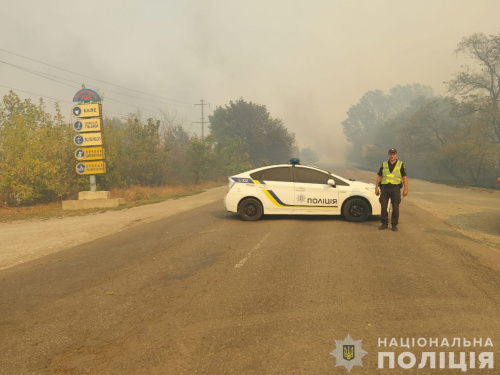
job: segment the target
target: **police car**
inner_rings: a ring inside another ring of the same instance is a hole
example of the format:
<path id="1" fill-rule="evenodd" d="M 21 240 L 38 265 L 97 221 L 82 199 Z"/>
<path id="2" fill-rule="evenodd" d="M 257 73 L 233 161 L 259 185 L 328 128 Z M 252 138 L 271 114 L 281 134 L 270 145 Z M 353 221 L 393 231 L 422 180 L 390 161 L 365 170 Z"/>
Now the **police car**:
<path id="1" fill-rule="evenodd" d="M 291 158 L 290 164 L 276 165 L 259 168 L 229 177 L 228 192 L 224 199 L 224 204 L 227 211 L 238 213 L 242 220 L 255 221 L 260 219 L 263 215 L 280 214 L 307 215 L 343 215 L 348 221 L 359 222 L 365 221 L 370 215 L 380 215 L 381 210 L 378 198 L 375 194 L 375 185 L 346 179 L 316 167 L 301 165 L 299 159 Z"/>

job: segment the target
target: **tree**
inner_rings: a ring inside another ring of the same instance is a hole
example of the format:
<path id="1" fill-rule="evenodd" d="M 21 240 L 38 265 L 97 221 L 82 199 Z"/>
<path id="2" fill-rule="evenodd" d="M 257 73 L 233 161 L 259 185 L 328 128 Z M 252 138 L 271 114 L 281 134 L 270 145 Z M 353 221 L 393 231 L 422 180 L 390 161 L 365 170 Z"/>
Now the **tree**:
<path id="1" fill-rule="evenodd" d="M 457 55 L 461 53 L 470 58 L 479 66 L 479 70 L 473 70 L 468 66 L 463 66 L 463 71 L 456 74 L 451 81 L 447 82 L 448 90 L 452 93 L 461 95 L 465 101 L 472 102 L 477 109 L 482 112 L 483 117 L 489 125 L 492 133 L 492 139 L 496 142 L 500 142 L 500 120 L 499 109 L 500 87 L 500 35 L 493 35 L 487 36 L 481 33 L 477 33 L 463 39 L 458 45 L 456 51 Z"/>
<path id="2" fill-rule="evenodd" d="M 373 165 L 373 159 L 378 159 L 380 155 L 385 157 L 388 146 L 393 147 L 395 130 L 402 127 L 402 119 L 396 117 L 410 108 L 416 108 L 425 98 L 432 97 L 433 93 L 430 87 L 417 84 L 403 86 L 399 85 L 392 88 L 389 95 L 384 94 L 381 90 L 370 91 L 363 95 L 359 102 L 351 107 L 347 113 L 347 117 L 342 123 L 344 133 L 352 145 L 349 160 L 371 166 Z"/>
<path id="3" fill-rule="evenodd" d="M 11 204 L 30 204 L 50 201 L 65 198 L 78 191 L 83 182 L 82 178 L 76 174 L 75 169 L 74 149 L 72 139 L 74 135 L 70 125 L 63 122 L 58 104 L 56 107 L 56 115 L 52 116 L 46 112 L 42 98 L 37 106 L 28 99 L 23 101 L 12 91 L 4 97 L 0 109 L 0 192 L 4 202 Z"/>
<path id="4" fill-rule="evenodd" d="M 204 140 L 196 136 L 192 136 L 189 141 L 189 146 L 186 153 L 187 159 L 190 163 L 190 169 L 193 173 L 195 178 L 195 184 L 198 184 L 201 178 L 206 177 L 207 173 L 212 169 L 211 167 L 214 161 L 214 156 L 212 151 L 213 145 L 212 136 L 207 136 Z"/>
<path id="5" fill-rule="evenodd" d="M 494 166 L 497 159 L 497 150 L 494 144 L 490 142 L 484 142 L 484 133 L 481 132 L 481 124 L 472 122 L 465 125 L 450 134 L 448 140 L 435 154 L 435 162 L 451 176 L 456 180 L 460 181 L 471 182 L 477 184 L 481 182 L 481 177 L 490 169 Z"/>
<path id="6" fill-rule="evenodd" d="M 105 144 L 106 152 L 107 174 L 103 176 L 103 180 L 108 188 L 117 187 L 129 187 L 134 185 L 151 186 L 157 186 L 165 183 L 168 169 L 167 154 L 161 143 L 159 132 L 160 121 L 150 118 L 143 124 L 140 114 L 130 114 L 122 121 L 118 119 L 107 120 L 105 127 Z"/>
<path id="7" fill-rule="evenodd" d="M 365 140 L 366 136 L 373 132 L 378 126 L 390 117 L 393 113 L 388 97 L 380 90 L 366 92 L 356 105 L 351 106 L 347 113 L 347 118 L 342 122 L 344 133 L 348 141 L 355 143 L 361 143 Z"/>
<path id="8" fill-rule="evenodd" d="M 416 107 L 409 109 L 404 113 L 399 116 L 400 123 L 404 125 L 396 135 L 395 144 L 401 145 L 401 148 L 405 150 L 406 164 L 413 172 L 414 176 L 429 178 L 439 178 L 441 171 L 448 169 L 447 174 L 453 175 L 450 164 L 444 163 L 436 163 L 436 156 L 442 148 L 446 146 L 449 140 L 451 134 L 461 128 L 464 118 L 458 109 L 459 104 L 454 98 L 446 97 L 437 97 L 428 99 Z M 430 164 L 434 168 L 427 168 Z"/>
<path id="9" fill-rule="evenodd" d="M 422 97 L 433 97 L 433 92 L 430 87 L 417 84 L 413 84 L 404 86 L 398 85 L 390 89 L 389 95 L 384 94 L 381 90 L 370 91 L 364 94 L 360 101 L 355 105 L 351 106 L 347 113 L 347 118 L 342 122 L 344 133 L 349 141 L 356 143 L 363 143 L 372 138 L 372 137 L 384 122 L 403 111 L 415 100 Z"/>
<path id="10" fill-rule="evenodd" d="M 392 107 L 395 112 L 399 113 L 403 111 L 412 105 L 417 100 L 424 98 L 432 98 L 434 94 L 432 89 L 430 86 L 426 86 L 419 84 L 409 84 L 404 86 L 398 85 L 390 89 L 389 95 Z"/>
<path id="11" fill-rule="evenodd" d="M 215 157 L 218 168 L 225 176 L 229 176 L 246 171 L 252 168 L 252 166 L 249 160 L 249 156 L 248 152 L 244 151 L 244 147 L 241 138 L 226 138 L 224 142 L 224 146 L 217 145 L 215 149 Z"/>
<path id="12" fill-rule="evenodd" d="M 245 102 L 242 98 L 235 102 L 232 101 L 224 107 L 218 106 L 209 118 L 209 127 L 218 151 L 230 144 L 234 144 L 234 139 L 241 139 L 241 148 L 237 151 L 243 154 L 248 154 L 250 163 L 254 166 L 259 166 L 284 162 L 291 156 L 292 150 L 295 143 L 295 135 L 287 130 L 280 119 L 272 118 L 267 110 L 265 106 L 252 103 L 253 102 Z"/>
<path id="13" fill-rule="evenodd" d="M 117 118 L 113 118 L 104 120 L 104 137 L 105 141 L 104 148 L 106 152 L 106 174 L 101 175 L 98 177 L 100 181 L 105 189 L 120 188 L 124 188 L 129 187 L 124 167 L 125 165 L 124 161 L 127 160 L 127 153 L 125 145 L 125 126 L 121 120 Z"/>
<path id="14" fill-rule="evenodd" d="M 480 184 L 480 180 L 489 168 L 493 167 L 496 156 L 496 144 L 487 141 L 488 135 L 483 126 L 480 114 L 474 111 L 469 103 L 459 103 L 456 99 L 449 97 L 439 97 L 430 99 L 418 109 L 409 114 L 406 120 L 401 122 L 405 124 L 402 130 L 397 136 L 397 143 L 403 146 L 407 160 L 407 164 L 415 176 L 441 180 L 452 179 L 458 181 Z"/>
<path id="15" fill-rule="evenodd" d="M 458 115 L 457 109 L 458 103 L 452 98 L 444 97 L 430 99 L 416 110 L 412 112 L 410 117 L 407 121 L 399 140 L 407 150 L 423 154 L 436 151 L 445 144 L 449 136 L 455 129 L 459 128 L 461 119 Z"/>
<path id="16" fill-rule="evenodd" d="M 128 180 L 128 185 L 140 185 L 144 186 L 153 185 L 160 185 L 164 183 L 165 171 L 164 156 L 163 151 L 160 145 L 159 128 L 159 121 L 149 118 L 145 124 L 141 123 L 140 115 L 130 114 L 126 119 L 124 130 L 125 153 L 123 163 L 125 164 L 123 168 Z"/>
<path id="17" fill-rule="evenodd" d="M 179 116 L 177 112 L 168 110 L 162 113 L 160 128 L 160 139 L 162 146 L 166 153 L 167 171 L 167 182 L 171 184 L 188 183 L 192 181 L 192 177 L 190 169 L 190 164 L 187 157 L 187 153 L 190 145 L 190 136 L 187 131 L 183 128 L 184 118 Z"/>

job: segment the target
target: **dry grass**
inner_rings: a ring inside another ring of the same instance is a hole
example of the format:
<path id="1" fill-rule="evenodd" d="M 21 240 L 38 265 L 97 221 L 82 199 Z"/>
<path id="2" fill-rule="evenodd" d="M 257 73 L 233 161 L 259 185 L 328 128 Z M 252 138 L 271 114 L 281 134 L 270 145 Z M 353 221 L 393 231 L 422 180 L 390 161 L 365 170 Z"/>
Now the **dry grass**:
<path id="1" fill-rule="evenodd" d="M 207 189 L 223 185 L 221 182 L 205 182 L 197 185 L 181 186 L 145 187 L 139 186 L 126 189 L 114 189 L 110 192 L 112 198 L 125 198 L 126 204 L 115 208 L 101 209 L 95 209 L 63 211 L 61 202 L 57 202 L 24 207 L 12 207 L 0 206 L 0 222 L 9 222 L 25 220 L 46 220 L 52 218 L 84 215 L 89 213 L 102 212 L 109 210 L 117 210 L 142 205 L 157 203 L 170 199 L 176 199 L 183 197 L 200 193 Z"/>

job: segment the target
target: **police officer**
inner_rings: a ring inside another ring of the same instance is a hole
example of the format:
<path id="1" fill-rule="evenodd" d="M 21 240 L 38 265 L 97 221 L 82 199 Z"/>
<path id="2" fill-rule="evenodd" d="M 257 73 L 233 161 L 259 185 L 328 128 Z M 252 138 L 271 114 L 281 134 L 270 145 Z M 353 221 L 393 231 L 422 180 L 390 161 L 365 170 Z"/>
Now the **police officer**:
<path id="1" fill-rule="evenodd" d="M 377 196 L 380 194 L 379 200 L 381 204 L 381 225 L 378 229 L 383 230 L 388 228 L 388 214 L 387 210 L 389 199 L 392 204 L 392 218 L 391 216 L 392 231 L 398 231 L 397 227 L 399 219 L 399 206 L 401 199 L 401 188 L 404 184 L 403 196 L 408 195 L 408 180 L 403 162 L 397 159 L 397 149 L 391 148 L 388 152 L 389 160 L 383 162 L 379 170 L 376 182 L 375 193 Z"/>

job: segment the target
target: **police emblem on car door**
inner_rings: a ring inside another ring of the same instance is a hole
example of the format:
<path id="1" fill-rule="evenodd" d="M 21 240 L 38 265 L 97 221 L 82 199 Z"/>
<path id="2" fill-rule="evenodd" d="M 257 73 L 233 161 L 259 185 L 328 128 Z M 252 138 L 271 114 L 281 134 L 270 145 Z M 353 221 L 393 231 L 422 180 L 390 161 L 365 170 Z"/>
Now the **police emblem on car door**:
<path id="1" fill-rule="evenodd" d="M 328 184 L 328 180 L 333 178 L 327 173 L 306 167 L 294 166 L 293 170 L 294 174 L 295 194 L 295 205 L 294 209 L 297 213 L 315 211 L 339 211 L 339 196 L 338 189 Z"/>

